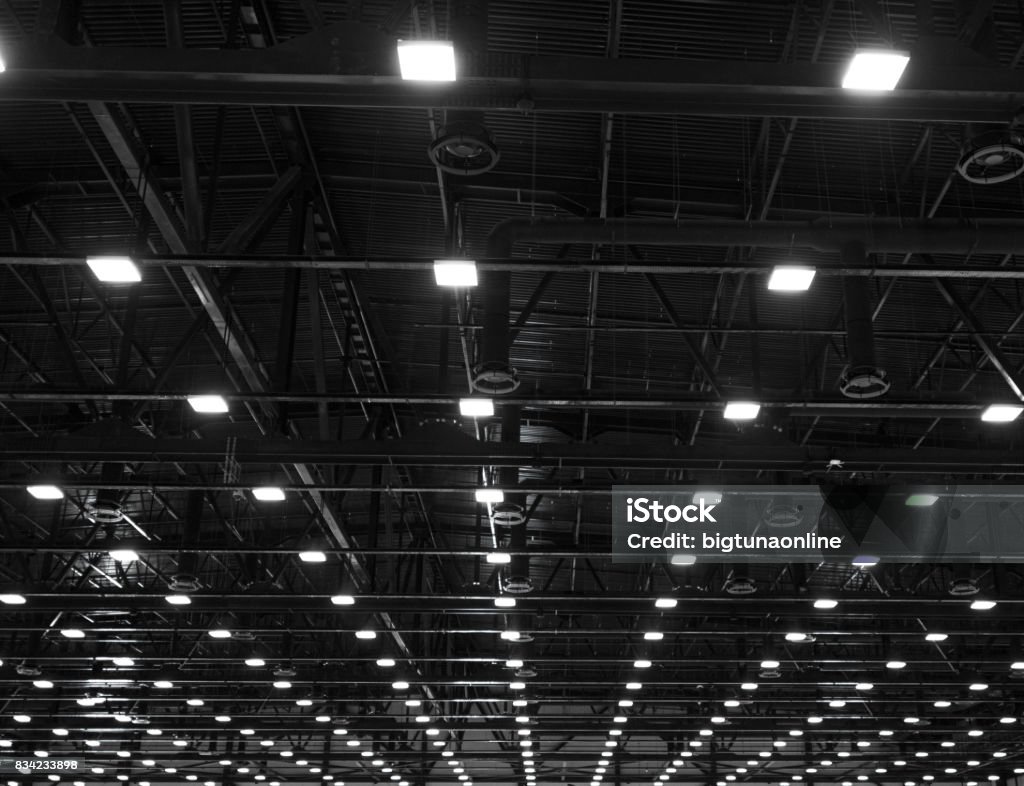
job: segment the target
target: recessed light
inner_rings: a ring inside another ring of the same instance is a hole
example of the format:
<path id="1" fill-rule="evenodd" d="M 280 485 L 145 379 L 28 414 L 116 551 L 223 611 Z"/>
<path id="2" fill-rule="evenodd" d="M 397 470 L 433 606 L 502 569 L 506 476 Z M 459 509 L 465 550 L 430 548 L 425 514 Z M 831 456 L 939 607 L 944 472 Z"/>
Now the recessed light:
<path id="1" fill-rule="evenodd" d="M 224 413 L 228 412 L 228 405 L 225 399 L 219 395 L 194 395 L 187 398 L 188 402 L 194 411 L 198 413 L 209 414 Z"/>
<path id="2" fill-rule="evenodd" d="M 891 91 L 895 89 L 910 59 L 905 51 L 861 49 L 855 52 L 843 77 L 841 85 L 844 89 L 871 91 Z"/>
<path id="3" fill-rule="evenodd" d="M 1016 420 L 1024 410 L 1024 407 L 1017 405 L 1009 405 L 991 404 L 983 412 L 981 416 L 982 421 L 1000 423 L 1012 422 Z"/>
<path id="4" fill-rule="evenodd" d="M 495 412 L 493 399 L 488 398 L 462 398 L 459 402 L 459 408 L 461 416 L 477 418 L 493 417 Z"/>
<path id="5" fill-rule="evenodd" d="M 435 282 L 439 287 L 468 288 L 477 286 L 478 282 L 477 270 L 475 261 L 464 259 L 449 259 L 445 260 L 435 260 L 433 265 Z"/>
<path id="6" fill-rule="evenodd" d="M 86 258 L 87 264 L 99 281 L 106 283 L 136 283 L 141 281 L 141 274 L 137 266 L 130 257 L 121 255 L 109 255 L 105 256 L 90 256 Z"/>
<path id="7" fill-rule="evenodd" d="M 758 416 L 760 408 L 760 404 L 755 402 L 745 401 L 733 401 L 726 404 L 723 415 L 725 419 L 734 420 L 753 420 Z"/>
<path id="8" fill-rule="evenodd" d="M 815 276 L 815 268 L 803 266 L 775 266 L 770 275 L 768 283 L 768 289 L 773 291 L 792 292 L 808 291 Z"/>
<path id="9" fill-rule="evenodd" d="M 403 80 L 422 81 L 454 81 L 456 77 L 455 52 L 453 43 L 449 41 L 409 40 L 399 40 L 397 44 L 400 72 Z"/>
<path id="10" fill-rule="evenodd" d="M 47 484 L 31 485 L 25 488 L 31 496 L 39 500 L 50 500 L 63 499 L 64 493 L 58 486 Z"/>

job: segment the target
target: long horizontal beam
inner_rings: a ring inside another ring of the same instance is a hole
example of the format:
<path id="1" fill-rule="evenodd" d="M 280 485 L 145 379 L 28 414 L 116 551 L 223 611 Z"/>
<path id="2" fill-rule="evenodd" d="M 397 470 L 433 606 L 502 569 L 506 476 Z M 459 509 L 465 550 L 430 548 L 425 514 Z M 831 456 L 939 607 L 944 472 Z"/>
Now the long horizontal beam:
<path id="1" fill-rule="evenodd" d="M 231 448 L 234 459 L 241 463 L 310 462 L 324 464 L 343 464 L 429 466 L 599 467 L 668 469 L 709 467 L 811 471 L 826 469 L 834 458 L 842 460 L 845 471 L 871 470 L 900 471 L 964 471 L 1024 475 L 1024 467 L 1017 452 L 997 449 L 943 449 L 799 447 L 790 445 L 754 446 L 704 446 L 646 447 L 638 445 L 479 442 L 467 436 L 465 440 L 430 441 L 398 440 L 336 442 L 330 441 L 296 441 L 272 437 L 260 439 L 237 438 Z M 223 462 L 226 441 L 214 439 L 149 439 L 141 437 L 103 440 L 68 437 L 4 440 L 0 445 L 0 460 L 19 462 L 84 462 L 115 461 L 139 463 L 194 462 Z"/>
<path id="2" fill-rule="evenodd" d="M 759 401 L 763 408 L 804 416 L 858 417 L 864 416 L 925 418 L 938 417 L 977 419 L 990 402 L 962 396 L 945 397 L 940 394 L 931 396 L 894 397 L 883 400 L 855 400 L 838 397 L 792 399 L 763 395 Z M 558 397 L 537 396 L 533 397 L 513 396 L 502 398 L 503 404 L 536 409 L 560 410 L 565 409 L 668 411 L 722 411 L 726 401 L 703 396 L 649 397 L 624 396 L 602 397 L 568 392 Z M 418 395 L 384 394 L 342 394 L 238 392 L 222 394 L 228 404 L 273 403 L 410 406 L 443 408 L 456 407 L 461 397 L 442 394 Z M 175 392 L 26 389 L 13 388 L 0 390 L 0 402 L 66 403 L 127 401 L 136 402 L 185 402 L 192 394 L 185 392 Z"/>
<path id="3" fill-rule="evenodd" d="M 135 103 L 440 108 L 557 112 L 607 112 L 725 116 L 767 116 L 950 122 L 1004 123 L 1024 101 L 1024 92 L 1017 72 L 996 67 L 948 66 L 941 60 L 909 68 L 896 91 L 874 95 L 840 89 L 843 64 L 818 65 L 759 62 L 627 59 L 537 56 L 494 53 L 482 57 L 455 83 L 427 84 L 403 81 L 398 75 L 393 41 L 366 28 L 335 25 L 268 49 L 256 51 L 102 47 L 72 47 L 58 40 L 21 42 L 5 52 L 8 69 L 3 78 L 0 101 L 94 101 Z"/>

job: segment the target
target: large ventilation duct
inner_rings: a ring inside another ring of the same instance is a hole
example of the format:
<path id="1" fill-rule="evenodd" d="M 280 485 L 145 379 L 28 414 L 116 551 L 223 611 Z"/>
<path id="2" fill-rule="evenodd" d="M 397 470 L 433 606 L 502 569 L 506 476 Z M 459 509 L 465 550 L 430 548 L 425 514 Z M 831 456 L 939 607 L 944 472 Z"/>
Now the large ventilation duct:
<path id="1" fill-rule="evenodd" d="M 444 125 L 438 131 L 428 150 L 432 162 L 444 171 L 456 175 L 469 176 L 482 174 L 493 168 L 500 158 L 500 153 L 485 124 L 483 111 L 470 110 L 446 110 Z M 450 5 L 450 30 L 456 53 L 458 73 L 475 75 L 479 69 L 474 68 L 474 63 L 482 61 L 487 45 L 488 0 L 453 0 Z"/>
<path id="2" fill-rule="evenodd" d="M 1024 254 L 1024 222 L 1017 220 L 989 220 L 969 222 L 959 220 L 823 219 L 812 221 L 682 221 L 524 218 L 503 220 L 493 228 L 488 239 L 488 257 L 508 258 L 514 243 L 578 244 L 671 246 L 805 248 L 838 254 L 846 244 L 860 243 L 865 253 L 996 254 Z"/>
<path id="3" fill-rule="evenodd" d="M 104 488 L 98 490 L 94 501 L 87 506 L 87 512 L 89 517 L 98 524 L 113 525 L 122 521 L 123 515 L 121 500 L 121 491 L 117 489 Z M 101 484 L 106 485 L 115 485 L 122 482 L 124 473 L 124 464 L 117 462 L 103 463 L 101 470 Z"/>
<path id="4" fill-rule="evenodd" d="M 871 286 L 869 278 L 848 276 L 843 279 L 843 293 L 847 340 L 848 365 L 840 381 L 840 390 L 845 397 L 856 399 L 875 398 L 885 394 L 891 388 L 885 372 L 876 366 L 871 301 Z M 848 243 L 841 249 L 841 264 L 852 267 L 862 266 L 867 263 L 863 245 L 859 243 Z"/>
<path id="5" fill-rule="evenodd" d="M 182 539 L 183 551 L 179 553 L 178 564 L 178 570 L 173 576 L 168 586 L 173 592 L 182 593 L 189 593 L 199 590 L 201 585 L 197 575 L 198 561 L 197 549 L 199 544 L 199 539 L 204 501 L 204 491 L 197 489 L 188 492 Z"/>

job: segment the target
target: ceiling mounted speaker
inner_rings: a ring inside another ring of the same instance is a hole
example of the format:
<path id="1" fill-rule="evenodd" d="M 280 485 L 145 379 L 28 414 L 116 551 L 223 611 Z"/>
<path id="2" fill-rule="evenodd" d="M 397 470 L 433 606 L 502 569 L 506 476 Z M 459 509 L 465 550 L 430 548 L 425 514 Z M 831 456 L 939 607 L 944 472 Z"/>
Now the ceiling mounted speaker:
<path id="1" fill-rule="evenodd" d="M 431 160 L 438 168 L 452 175 L 471 176 L 480 175 L 491 170 L 500 161 L 500 153 L 488 130 L 482 123 L 464 120 L 456 120 L 441 128 L 436 138 L 428 148 L 428 154 Z"/>
<path id="2" fill-rule="evenodd" d="M 980 133 L 973 136 L 967 143 L 957 165 L 957 171 L 969 182 L 979 185 L 991 185 L 1005 182 L 1018 178 L 1024 171 L 1024 113 L 1019 113 L 1008 128 Z"/>

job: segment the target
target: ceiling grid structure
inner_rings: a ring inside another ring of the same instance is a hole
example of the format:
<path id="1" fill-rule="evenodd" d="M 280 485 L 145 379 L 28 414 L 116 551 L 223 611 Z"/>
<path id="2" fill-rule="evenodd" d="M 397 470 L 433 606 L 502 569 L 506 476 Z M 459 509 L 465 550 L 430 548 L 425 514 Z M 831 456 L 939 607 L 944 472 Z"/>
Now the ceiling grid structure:
<path id="1" fill-rule="evenodd" d="M 991 405 L 1024 407 L 1024 132 L 1024 17 L 1016 0 L 545 0 L 6 0 L 0 4 L 0 657 L 0 780 L 9 784 L 515 786 L 684 786 L 1015 786 L 1024 774 L 1024 580 L 1017 562 L 624 563 L 613 557 L 613 486 L 720 484 L 1020 484 L 1024 475 L 1024 420 L 987 422 Z M 906 49 L 911 59 L 895 91 L 867 94 L 839 87 L 856 49 Z M 395 43 L 426 38 L 455 41 L 457 78 L 449 84 L 402 80 Z M 474 261 L 475 287 L 438 287 L 434 260 Z M 87 259 L 126 255 L 141 281 L 105 282 Z M 773 270 L 794 265 L 817 271 L 806 292 L 769 289 Z M 726 405 L 746 399 L 761 405 L 754 420 L 727 419 Z M 493 415 L 465 415 L 468 398 L 493 404 Z M 1022 525 L 1020 494 L 1004 507 Z"/>

